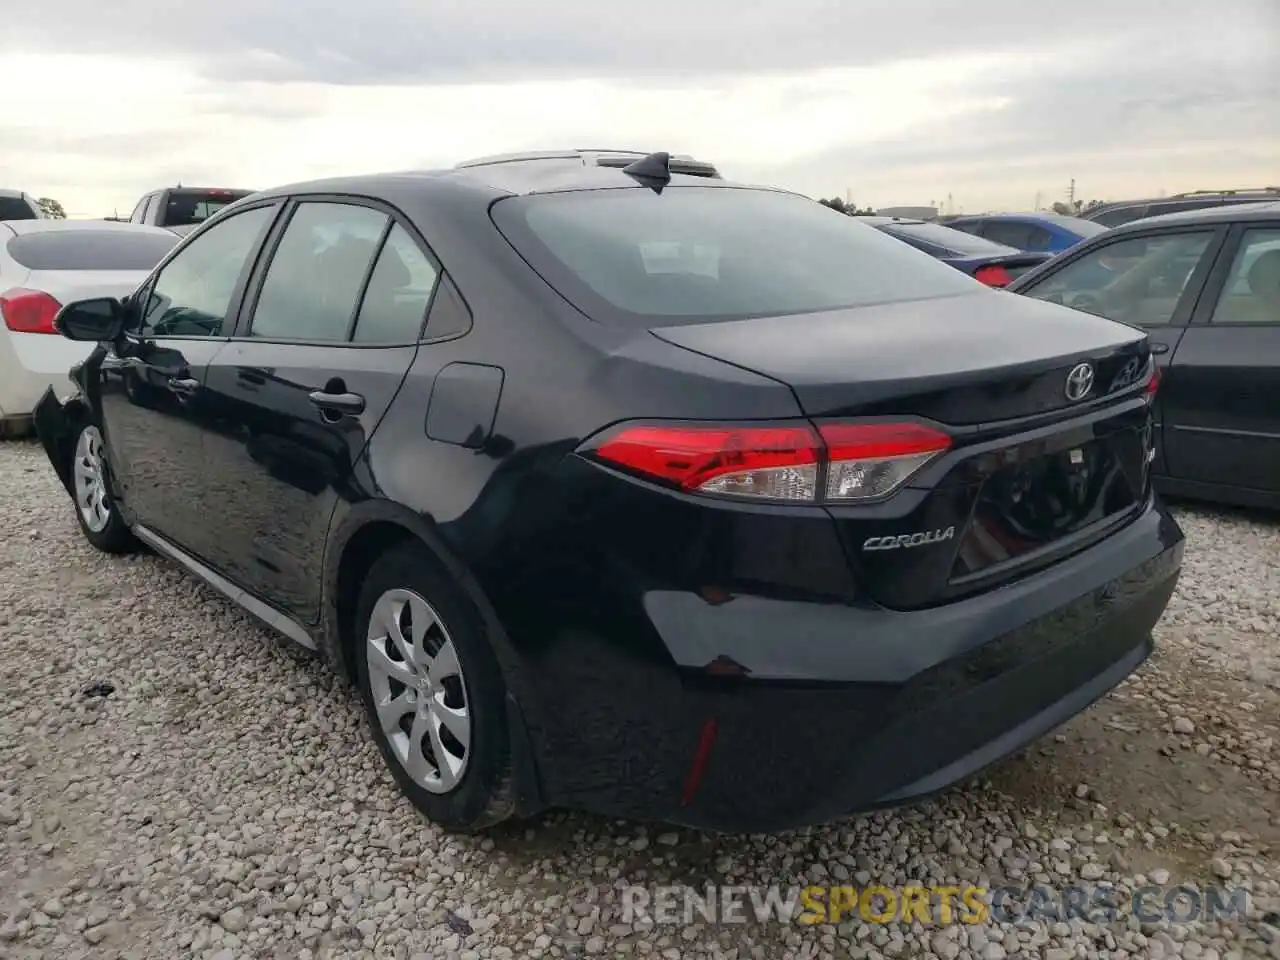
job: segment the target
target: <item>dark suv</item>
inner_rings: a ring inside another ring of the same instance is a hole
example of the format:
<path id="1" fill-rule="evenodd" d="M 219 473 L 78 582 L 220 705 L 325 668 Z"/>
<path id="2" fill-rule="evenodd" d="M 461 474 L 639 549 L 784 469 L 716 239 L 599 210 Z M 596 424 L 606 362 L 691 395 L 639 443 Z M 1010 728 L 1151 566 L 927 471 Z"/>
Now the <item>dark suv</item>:
<path id="1" fill-rule="evenodd" d="M 1116 202 L 1101 205 L 1080 215 L 1084 219 L 1092 221 L 1106 227 L 1114 227 L 1154 216 L 1232 205 L 1280 200 L 1280 188 L 1269 188 L 1217 191 L 1207 190 L 1182 193 L 1163 198 Z"/>
<path id="2" fill-rule="evenodd" d="M 794 194 L 676 170 L 663 153 L 612 164 L 510 160 L 451 170 L 331 179 L 271 189 L 223 209 L 179 245 L 130 298 L 69 303 L 57 319 L 65 336 L 100 343 L 74 375 L 83 392 L 65 405 L 47 394 L 35 420 L 88 542 L 109 552 L 144 544 L 171 557 L 300 645 L 314 649 L 360 688 L 378 747 L 405 794 L 439 824 L 468 829 L 554 805 L 727 829 L 766 830 L 818 822 L 935 793 L 1045 733 L 1105 693 L 1143 662 L 1180 570 L 1183 535 L 1150 488 L 1152 356 L 1140 330 L 1053 304 L 999 292 L 872 227 Z"/>

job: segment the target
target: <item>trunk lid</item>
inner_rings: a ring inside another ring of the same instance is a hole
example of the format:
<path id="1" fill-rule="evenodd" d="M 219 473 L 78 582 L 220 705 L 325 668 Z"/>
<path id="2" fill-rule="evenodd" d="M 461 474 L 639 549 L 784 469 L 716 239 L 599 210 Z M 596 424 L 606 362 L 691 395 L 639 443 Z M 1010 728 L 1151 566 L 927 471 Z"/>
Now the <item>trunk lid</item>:
<path id="1" fill-rule="evenodd" d="M 829 506 L 855 575 L 870 597 L 889 608 L 908 609 L 937 605 L 997 586 L 1080 551 L 1136 517 L 1149 497 L 1150 408 L 1141 387 L 1151 364 L 1145 334 L 1135 328 L 997 290 L 974 295 L 868 307 L 815 315 L 657 328 L 651 332 L 668 342 L 780 380 L 792 387 L 804 412 L 815 421 L 865 417 L 924 418 L 944 427 L 955 443 L 883 502 Z M 1068 376 L 1084 363 L 1093 371 L 1093 386 L 1080 398 L 1067 393 Z"/>
<path id="2" fill-rule="evenodd" d="M 145 270 L 119 270 L 101 271 L 79 270 L 32 271 L 25 282 L 29 285 L 46 292 L 63 304 L 77 300 L 98 297 L 110 297 L 123 298 L 134 292 L 150 273 Z"/>
<path id="3" fill-rule="evenodd" d="M 814 417 L 887 414 L 922 416 L 952 425 L 968 425 L 1040 414 L 1076 405 L 1064 393 L 1065 377 L 1076 364 L 1086 360 L 1095 364 L 1095 387 L 1089 396 L 1097 397 L 1124 372 L 1132 358 L 1145 353 L 1145 334 L 1138 329 L 1058 305 L 979 287 L 973 294 L 871 306 L 814 314 L 650 328 L 654 335 L 670 343 L 788 383 L 805 413 Z"/>

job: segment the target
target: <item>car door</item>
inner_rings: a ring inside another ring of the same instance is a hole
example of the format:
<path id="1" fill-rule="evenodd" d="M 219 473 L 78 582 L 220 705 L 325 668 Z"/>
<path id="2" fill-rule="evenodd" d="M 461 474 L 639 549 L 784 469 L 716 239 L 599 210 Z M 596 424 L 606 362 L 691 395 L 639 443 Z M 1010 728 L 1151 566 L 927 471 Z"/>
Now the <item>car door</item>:
<path id="1" fill-rule="evenodd" d="M 1152 469 L 1158 476 L 1170 472 L 1165 447 L 1169 435 L 1166 422 L 1167 389 L 1177 389 L 1180 341 L 1226 231 L 1207 225 L 1177 228 L 1126 233 L 1121 236 L 1087 242 L 1051 262 L 1048 271 L 1033 278 L 1029 286 L 1017 286 L 1017 293 L 1062 304 L 1143 328 L 1147 332 L 1162 378 L 1154 409 L 1156 456 Z"/>
<path id="2" fill-rule="evenodd" d="M 1226 485 L 1245 491 L 1280 493 L 1280 220 L 1255 221 L 1233 227 L 1181 343 L 1177 359 L 1177 379 L 1165 397 L 1169 425 L 1166 440 L 1172 473 L 1193 483 Z"/>
<path id="3" fill-rule="evenodd" d="M 210 366 L 206 386 L 216 399 L 220 417 L 204 441 L 210 469 L 234 494 L 234 508 L 222 519 L 215 565 L 243 588 L 309 625 L 319 616 L 322 561 L 329 522 L 339 498 L 357 497 L 353 473 L 363 449 L 398 391 L 413 360 L 440 270 L 420 238 L 400 215 L 375 201 L 346 197 L 296 198 L 272 241 L 272 252 L 255 274 L 234 339 Z"/>
<path id="4" fill-rule="evenodd" d="M 267 203 L 228 217 L 168 256 L 128 304 L 133 319 L 120 352 L 110 349 L 101 361 L 99 376 L 104 435 L 109 457 L 126 509 L 133 519 L 196 555 L 203 554 L 209 534 L 205 497 L 201 431 L 208 412 L 207 398 L 201 392 L 208 361 L 225 345 L 253 259 L 280 205 Z"/>

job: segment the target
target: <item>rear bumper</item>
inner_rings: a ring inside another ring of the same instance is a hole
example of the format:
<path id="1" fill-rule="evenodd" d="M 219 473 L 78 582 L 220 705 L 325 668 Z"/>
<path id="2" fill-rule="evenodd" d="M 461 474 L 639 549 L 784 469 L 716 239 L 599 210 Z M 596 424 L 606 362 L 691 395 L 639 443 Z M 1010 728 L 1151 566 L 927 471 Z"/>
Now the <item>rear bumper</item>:
<path id="1" fill-rule="evenodd" d="M 0 417 L 23 417 L 31 415 L 46 390 L 52 388 L 59 397 L 65 398 L 76 392 L 76 385 L 69 376 L 69 368 L 89 355 L 94 345 L 71 341 L 59 336 L 43 334 L 23 334 L 4 331 L 0 334 Z"/>
<path id="2" fill-rule="evenodd" d="M 714 605 L 691 593 L 649 593 L 644 608 L 676 665 L 635 662 L 602 637 L 562 638 L 540 656 L 534 684 L 542 690 L 538 761 L 546 800 L 612 815 L 660 819 L 713 830 L 770 831 L 826 822 L 859 810 L 901 804 L 941 790 L 1029 743 L 1088 706 L 1131 673 L 1152 650 L 1151 632 L 1176 586 L 1183 553 L 1182 531 L 1160 502 L 1154 499 L 1132 524 L 1082 553 L 1005 587 L 934 609 L 901 612 L 870 606 L 797 602 L 742 596 Z"/>

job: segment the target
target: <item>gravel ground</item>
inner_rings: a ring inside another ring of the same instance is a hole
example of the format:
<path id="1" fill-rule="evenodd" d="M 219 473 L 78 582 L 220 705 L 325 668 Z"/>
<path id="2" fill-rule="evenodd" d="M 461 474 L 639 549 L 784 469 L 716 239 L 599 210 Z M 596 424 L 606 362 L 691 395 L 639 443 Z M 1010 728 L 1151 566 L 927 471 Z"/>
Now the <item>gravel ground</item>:
<path id="1" fill-rule="evenodd" d="M 1159 631 L 1158 654 L 1117 692 L 1026 753 L 928 805 L 774 837 L 725 837 L 562 814 L 500 828 L 484 838 L 449 838 L 427 824 L 397 794 L 364 730 L 355 696 L 317 663 L 285 646 L 198 582 L 157 557 L 108 558 L 80 540 L 68 502 L 36 445 L 0 444 L 0 867 L 0 958 L 427 958 L 619 956 L 755 958 L 1004 957 L 1280 957 L 1280 589 L 1280 520 L 1187 507 L 1180 513 L 1190 541 L 1184 582 Z M 1030 882 L 1046 884 L 1220 884 L 1252 890 L 1249 918 L 1194 923 L 1046 921 L 939 926 L 853 922 L 812 927 L 780 923 L 660 925 L 626 924 L 618 894 L 623 883 L 864 884 Z"/>

